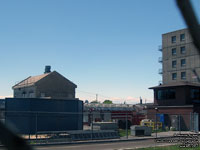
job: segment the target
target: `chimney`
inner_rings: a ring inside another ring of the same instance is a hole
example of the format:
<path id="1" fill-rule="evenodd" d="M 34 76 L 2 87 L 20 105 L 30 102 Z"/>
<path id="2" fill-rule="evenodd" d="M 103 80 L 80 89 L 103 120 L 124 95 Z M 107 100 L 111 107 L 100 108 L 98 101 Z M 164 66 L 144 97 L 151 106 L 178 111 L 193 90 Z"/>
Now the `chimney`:
<path id="1" fill-rule="evenodd" d="M 45 66 L 45 72 L 43 73 L 47 74 L 45 73 L 50 73 L 51 71 L 51 66 Z"/>
<path id="2" fill-rule="evenodd" d="M 142 105 L 142 98 L 140 96 L 140 105 Z"/>

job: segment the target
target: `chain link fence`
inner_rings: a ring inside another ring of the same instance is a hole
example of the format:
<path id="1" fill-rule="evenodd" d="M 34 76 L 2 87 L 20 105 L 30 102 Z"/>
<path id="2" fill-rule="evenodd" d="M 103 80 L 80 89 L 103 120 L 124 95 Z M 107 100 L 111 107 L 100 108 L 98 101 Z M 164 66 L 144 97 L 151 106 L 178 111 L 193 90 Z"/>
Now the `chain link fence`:
<path id="1" fill-rule="evenodd" d="M 116 140 L 137 139 L 141 139 L 171 137 L 175 134 L 199 133 L 199 116 L 197 113 L 183 114 L 161 114 L 157 113 L 151 114 L 135 114 L 132 112 L 94 112 L 72 113 L 63 113 L 41 112 L 8 112 L 2 111 L 0 114 L 0 120 L 10 128 L 16 133 L 27 140 L 32 144 L 62 143 L 73 143 L 83 141 L 106 140 Z"/>

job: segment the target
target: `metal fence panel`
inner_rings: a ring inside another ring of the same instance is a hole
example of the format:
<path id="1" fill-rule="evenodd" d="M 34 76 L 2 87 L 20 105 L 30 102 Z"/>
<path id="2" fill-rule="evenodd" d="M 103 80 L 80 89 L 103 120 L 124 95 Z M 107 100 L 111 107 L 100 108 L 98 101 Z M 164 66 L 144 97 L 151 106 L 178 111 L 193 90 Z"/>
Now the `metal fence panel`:
<path id="1" fill-rule="evenodd" d="M 5 116 L 6 124 L 12 124 L 16 128 L 19 133 L 24 134 L 34 134 L 38 132 L 49 131 L 55 131 L 78 130 L 82 130 L 83 125 L 82 124 L 83 117 L 81 113 L 82 113 L 83 107 L 82 101 L 76 100 L 71 100 L 41 99 L 37 99 L 33 98 L 29 99 L 22 99 L 8 98 L 10 99 L 6 99 Z"/>

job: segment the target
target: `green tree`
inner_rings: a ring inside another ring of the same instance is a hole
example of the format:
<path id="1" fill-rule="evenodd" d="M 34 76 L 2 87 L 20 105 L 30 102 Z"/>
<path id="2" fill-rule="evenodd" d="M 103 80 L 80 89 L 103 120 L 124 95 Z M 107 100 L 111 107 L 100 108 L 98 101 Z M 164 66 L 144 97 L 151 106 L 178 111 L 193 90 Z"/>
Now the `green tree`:
<path id="1" fill-rule="evenodd" d="M 112 104 L 114 103 L 110 100 L 106 100 L 102 103 L 105 104 Z"/>
<path id="2" fill-rule="evenodd" d="M 92 101 L 89 103 L 96 104 L 101 103 L 96 100 L 93 101 Z"/>

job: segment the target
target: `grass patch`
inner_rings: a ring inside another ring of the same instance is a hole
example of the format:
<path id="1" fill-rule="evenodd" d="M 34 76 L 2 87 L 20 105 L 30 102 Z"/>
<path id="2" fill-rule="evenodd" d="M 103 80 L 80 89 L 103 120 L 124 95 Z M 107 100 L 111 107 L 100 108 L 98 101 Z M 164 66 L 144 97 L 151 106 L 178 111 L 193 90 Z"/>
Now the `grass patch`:
<path id="1" fill-rule="evenodd" d="M 137 150 L 200 150 L 200 147 L 190 148 L 181 148 L 177 145 L 172 145 L 174 146 L 166 146 L 154 147 L 142 148 L 134 149 Z"/>
<path id="2" fill-rule="evenodd" d="M 119 129 L 119 133 L 120 137 L 122 137 L 126 136 L 126 130 L 122 129 Z M 128 135 L 131 135 L 131 132 L 129 128 L 128 133 Z"/>

